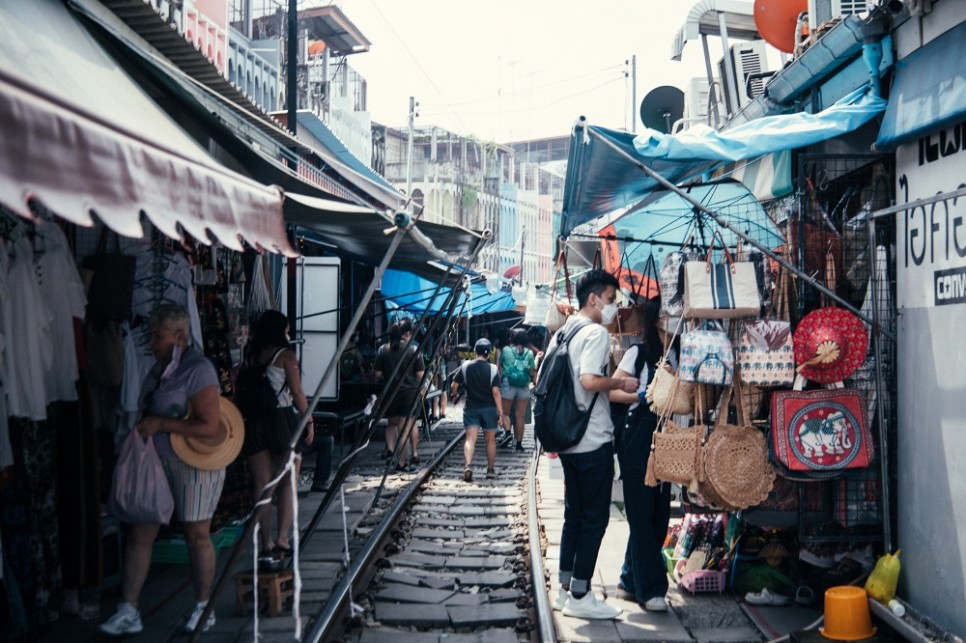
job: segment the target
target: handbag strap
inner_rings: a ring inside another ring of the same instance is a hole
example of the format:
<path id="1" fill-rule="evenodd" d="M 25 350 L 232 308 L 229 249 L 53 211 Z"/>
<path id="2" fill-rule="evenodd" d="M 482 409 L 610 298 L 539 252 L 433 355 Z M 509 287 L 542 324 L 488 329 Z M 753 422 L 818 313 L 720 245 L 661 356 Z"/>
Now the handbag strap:
<path id="1" fill-rule="evenodd" d="M 566 254 L 564 250 L 560 250 L 555 265 L 551 290 L 551 304 L 553 304 L 557 298 L 557 286 L 559 277 L 561 272 L 563 273 L 565 290 L 568 304 L 572 301 L 572 294 L 569 271 L 567 264 Z"/>
<path id="2" fill-rule="evenodd" d="M 717 239 L 721 241 L 722 249 L 728 265 L 734 270 L 734 258 L 730 252 L 726 243 L 719 229 L 715 229 L 709 244 L 707 253 L 705 258 L 705 262 L 710 268 L 712 256 L 715 246 L 715 240 Z"/>

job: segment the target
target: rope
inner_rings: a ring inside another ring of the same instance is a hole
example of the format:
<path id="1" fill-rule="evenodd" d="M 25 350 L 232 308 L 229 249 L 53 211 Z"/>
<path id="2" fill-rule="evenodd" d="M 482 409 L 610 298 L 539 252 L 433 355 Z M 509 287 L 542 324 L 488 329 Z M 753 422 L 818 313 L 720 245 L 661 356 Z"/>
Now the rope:
<path id="1" fill-rule="evenodd" d="M 344 486 L 340 485 L 340 496 L 342 520 L 344 545 L 344 549 L 343 562 L 346 570 L 349 570 L 351 566 L 351 559 L 348 536 L 348 526 L 346 516 L 348 509 L 346 505 L 345 498 Z M 350 620 L 363 615 L 365 610 L 351 598 L 354 594 L 351 583 L 350 582 L 348 591 L 350 610 Z"/>
<path id="2" fill-rule="evenodd" d="M 293 543 L 294 586 L 293 613 L 296 623 L 296 639 L 301 641 L 301 624 L 299 616 L 299 598 L 301 582 L 298 566 L 298 546 L 299 540 L 298 517 L 297 484 L 294 464 L 297 453 L 292 449 L 289 453 L 289 459 L 276 478 L 269 481 L 262 489 L 262 496 L 270 489 L 275 489 L 288 472 L 292 481 L 294 534 Z M 257 642 L 260 637 L 259 631 L 258 590 L 258 559 L 259 551 L 258 534 L 259 530 L 257 524 L 252 532 L 253 552 L 254 563 L 252 584 L 253 596 L 253 641 Z M 273 493 L 255 503 L 249 519 L 256 513 L 259 507 L 271 503 Z"/>

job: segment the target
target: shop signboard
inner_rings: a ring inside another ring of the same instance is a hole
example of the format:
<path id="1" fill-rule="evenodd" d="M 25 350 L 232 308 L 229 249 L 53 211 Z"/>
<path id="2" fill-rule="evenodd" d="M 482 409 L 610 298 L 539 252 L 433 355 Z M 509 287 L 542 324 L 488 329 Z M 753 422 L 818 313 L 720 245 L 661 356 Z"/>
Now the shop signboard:
<path id="1" fill-rule="evenodd" d="M 966 304 L 966 198 L 960 197 L 900 211 L 897 215 L 897 301 L 899 308 L 926 308 Z M 930 134 L 897 149 L 897 176 L 896 193 L 897 205 L 966 187 L 966 122 Z"/>

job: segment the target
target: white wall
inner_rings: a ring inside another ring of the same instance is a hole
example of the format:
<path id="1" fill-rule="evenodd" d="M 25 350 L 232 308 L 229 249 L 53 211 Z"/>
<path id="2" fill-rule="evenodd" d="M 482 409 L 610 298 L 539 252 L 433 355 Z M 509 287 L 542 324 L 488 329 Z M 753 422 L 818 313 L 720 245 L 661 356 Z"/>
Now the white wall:
<path id="1" fill-rule="evenodd" d="M 950 304 L 939 271 L 959 271 L 966 280 L 966 259 L 955 250 L 956 244 L 966 248 L 966 223 L 966 202 L 959 200 L 897 214 L 898 394 L 898 439 L 895 451 L 898 474 L 898 546 L 902 548 L 901 596 L 948 630 L 959 634 L 966 632 L 966 367 L 966 296 Z M 966 150 L 920 166 L 919 142 L 901 147 L 897 152 L 897 204 L 966 186 Z"/>

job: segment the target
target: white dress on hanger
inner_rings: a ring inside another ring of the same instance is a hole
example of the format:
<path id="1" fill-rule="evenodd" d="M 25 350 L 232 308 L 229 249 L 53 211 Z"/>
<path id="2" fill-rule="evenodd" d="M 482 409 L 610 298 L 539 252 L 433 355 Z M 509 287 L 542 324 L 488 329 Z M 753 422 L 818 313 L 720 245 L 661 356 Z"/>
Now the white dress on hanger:
<path id="1" fill-rule="evenodd" d="M 7 377 L 4 382 L 8 396 L 8 412 L 10 416 L 27 418 L 37 421 L 46 420 L 47 399 L 45 372 L 52 367 L 53 357 L 51 327 L 53 317 L 37 286 L 33 262 L 34 249 L 31 240 L 25 235 L 14 242 L 8 274 L 9 310 L 9 322 L 5 324 L 7 339 L 5 359 Z"/>
<path id="2" fill-rule="evenodd" d="M 83 319 L 85 315 L 86 298 L 82 281 L 71 255 L 67 240 L 59 226 L 53 223 L 43 221 L 36 223 L 37 231 L 43 238 L 43 254 L 35 259 L 35 273 L 39 290 L 52 315 L 51 333 L 52 353 L 57 357 L 45 374 L 47 401 L 73 401 L 78 399 L 76 384 L 79 377 L 73 317 Z"/>

